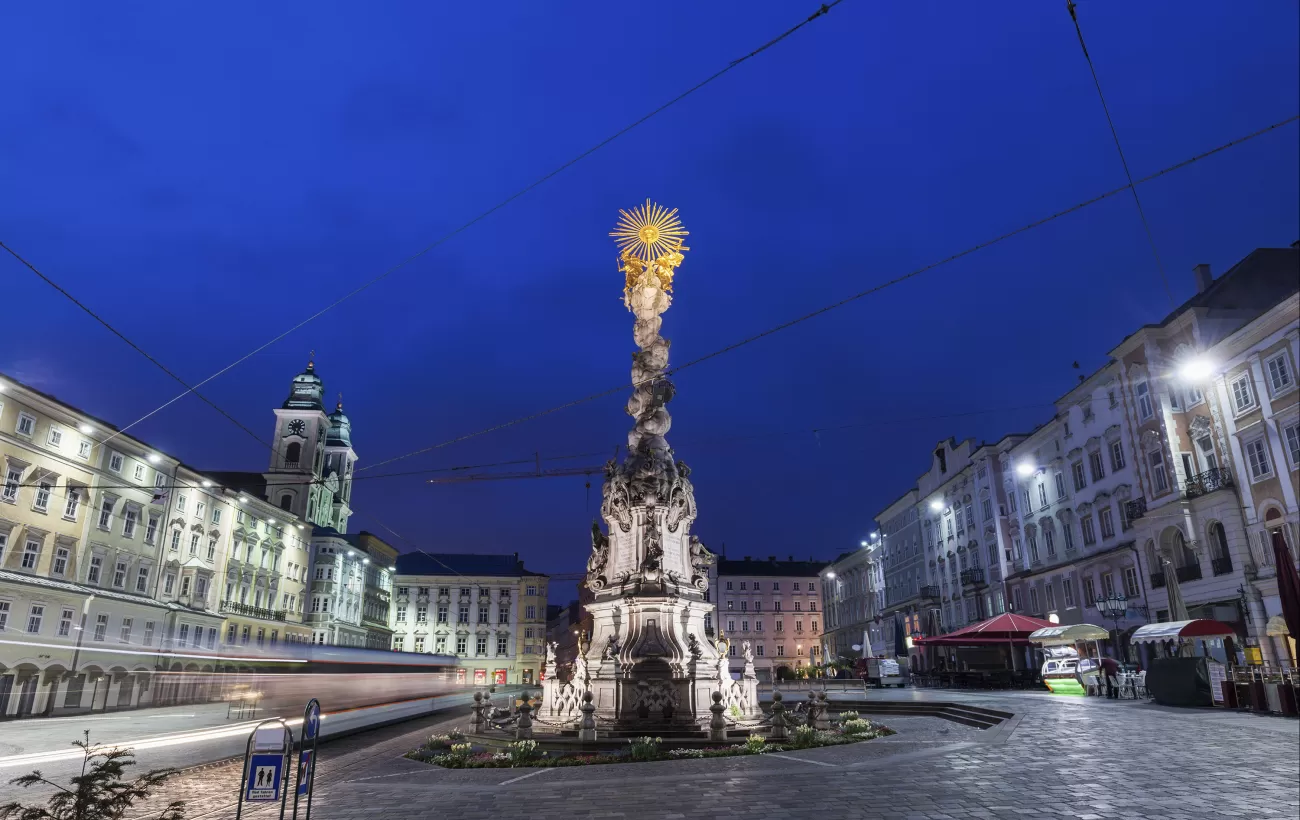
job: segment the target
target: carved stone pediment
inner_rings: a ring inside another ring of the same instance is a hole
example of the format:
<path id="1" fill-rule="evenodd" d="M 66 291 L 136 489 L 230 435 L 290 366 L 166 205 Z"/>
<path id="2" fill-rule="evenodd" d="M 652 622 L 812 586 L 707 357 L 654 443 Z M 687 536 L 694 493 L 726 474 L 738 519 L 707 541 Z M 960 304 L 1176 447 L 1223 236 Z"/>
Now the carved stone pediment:
<path id="1" fill-rule="evenodd" d="M 1192 437 L 1197 439 L 1209 436 L 1212 430 L 1212 423 L 1208 416 L 1202 415 L 1196 415 L 1188 427 L 1189 432 Z"/>

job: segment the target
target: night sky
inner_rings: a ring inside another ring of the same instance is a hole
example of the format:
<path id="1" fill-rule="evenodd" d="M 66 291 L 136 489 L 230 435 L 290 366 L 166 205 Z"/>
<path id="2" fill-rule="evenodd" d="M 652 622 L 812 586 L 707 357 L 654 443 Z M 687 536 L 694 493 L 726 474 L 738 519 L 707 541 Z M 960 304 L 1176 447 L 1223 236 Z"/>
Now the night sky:
<path id="1" fill-rule="evenodd" d="M 811 14 L 815 2 L 622 3 L 357 3 L 7 4 L 0 17 L 0 237 L 186 379 L 199 381 Z M 680 363 L 1123 184 L 1123 173 L 1064 2 L 928 4 L 852 0 L 205 387 L 203 393 L 263 436 L 312 348 L 329 397 L 342 390 L 361 467 L 627 382 L 633 341 L 609 232 L 619 210 L 651 198 L 678 209 L 692 235 L 664 330 Z M 702 540 L 728 554 L 832 558 L 870 532 L 872 516 L 911 485 L 937 440 L 1032 430 L 1067 389 L 1135 325 L 1158 320 L 1171 309 L 1130 195 L 1125 194 L 679 374 L 670 441 L 694 470 Z M 1078 13 L 1134 175 L 1146 174 L 1300 112 L 1300 23 L 1295 2 L 1083 2 Z M 583 477 L 429 486 L 418 475 L 357 481 L 353 527 L 385 534 L 398 548 L 521 553 L 531 568 L 558 573 L 581 570 L 599 497 L 598 474 L 588 497 Z M 1286 246 L 1300 237 L 1300 127 L 1294 124 L 1140 188 L 1178 302 L 1192 294 L 1192 265 L 1208 261 L 1217 275 L 1256 246 Z M 0 258 L 0 303 L 6 307 L 0 370 L 122 425 L 175 396 L 177 385 L 9 257 Z M 601 451 L 546 466 L 600 465 L 629 429 L 624 392 L 373 471 L 369 474 Z M 188 396 L 134 430 L 142 438 L 198 467 L 264 470 L 268 451 L 200 401 Z"/>

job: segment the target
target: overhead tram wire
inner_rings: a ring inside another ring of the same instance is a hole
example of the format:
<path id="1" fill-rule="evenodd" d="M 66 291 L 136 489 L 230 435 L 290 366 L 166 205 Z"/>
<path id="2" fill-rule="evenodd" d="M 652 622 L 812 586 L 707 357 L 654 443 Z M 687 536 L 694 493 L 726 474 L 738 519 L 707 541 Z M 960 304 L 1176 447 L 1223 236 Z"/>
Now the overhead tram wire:
<path id="1" fill-rule="evenodd" d="M 926 265 L 867 289 L 667 370 L 664 375 L 671 375 L 752 343 L 913 278 L 919 275 L 1091 206 L 1137 186 L 1146 183 L 1300 120 L 1300 115 L 1293 115 L 1270 125 L 1169 166 L 1128 184 L 1120 186 L 1070 207 L 975 245 L 943 259 Z M 562 410 L 634 388 L 651 379 L 621 385 L 473 432 L 468 433 L 360 468 L 360 472 L 426 453 L 556 413 Z"/>
<path id="2" fill-rule="evenodd" d="M 1129 183 L 1142 225 L 1152 251 L 1161 280 L 1172 307 L 1178 306 L 1154 239 L 1153 233 L 1144 210 L 1112 118 L 1093 62 L 1086 45 L 1077 14 L 1077 8 L 1074 0 L 1066 0 L 1067 9 L 1075 28 L 1079 43 L 1088 66 L 1124 171 Z"/>
<path id="3" fill-rule="evenodd" d="M 192 386 L 188 385 L 169 371 L 164 370 L 188 389 L 117 431 L 110 439 L 131 429 L 191 393 L 217 409 L 238 425 L 238 423 L 196 390 L 257 355 L 336 307 L 365 291 L 496 212 L 539 187 L 548 181 L 749 60 L 776 45 L 818 18 L 822 17 L 844 0 L 834 0 L 822 4 L 813 14 L 747 54 L 730 62 L 721 69 L 522 188 L 476 216 L 383 271 L 296 324 Z M 106 322 L 40 273 L 1 241 L 2 247 L 53 287 L 107 327 L 139 352 L 144 352 Z"/>

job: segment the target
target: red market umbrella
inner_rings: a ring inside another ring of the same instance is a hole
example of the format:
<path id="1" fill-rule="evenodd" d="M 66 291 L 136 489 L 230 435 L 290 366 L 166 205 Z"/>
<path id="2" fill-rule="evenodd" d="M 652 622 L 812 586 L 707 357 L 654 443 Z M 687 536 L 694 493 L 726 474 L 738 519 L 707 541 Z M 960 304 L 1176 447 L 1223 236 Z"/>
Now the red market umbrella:
<path id="1" fill-rule="evenodd" d="M 1297 570 L 1289 550 L 1282 537 L 1274 535 L 1273 540 L 1274 557 L 1277 570 L 1277 583 L 1282 612 L 1286 625 L 1292 639 L 1300 640 L 1300 574 Z"/>

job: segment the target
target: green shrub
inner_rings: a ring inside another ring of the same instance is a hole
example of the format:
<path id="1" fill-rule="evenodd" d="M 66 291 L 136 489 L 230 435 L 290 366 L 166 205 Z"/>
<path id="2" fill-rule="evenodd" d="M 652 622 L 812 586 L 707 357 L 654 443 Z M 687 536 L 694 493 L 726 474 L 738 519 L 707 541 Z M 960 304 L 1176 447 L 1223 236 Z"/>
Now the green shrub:
<path id="1" fill-rule="evenodd" d="M 656 759 L 659 755 L 659 750 L 662 743 L 662 738 L 645 736 L 629 740 L 629 751 L 632 759 L 638 761 L 647 761 Z"/>
<path id="2" fill-rule="evenodd" d="M 809 748 L 816 744 L 818 734 L 814 727 L 806 726 L 796 726 L 792 740 L 792 746 L 798 749 Z"/>
<path id="3" fill-rule="evenodd" d="M 506 754 L 512 767 L 524 766 L 544 756 L 545 752 L 538 751 L 538 742 L 534 740 L 520 740 L 510 745 Z"/>
<path id="4" fill-rule="evenodd" d="M 859 719 L 853 719 L 844 722 L 841 726 L 841 730 L 845 735 L 857 736 L 866 734 L 872 732 L 873 727 L 870 721 Z"/>

